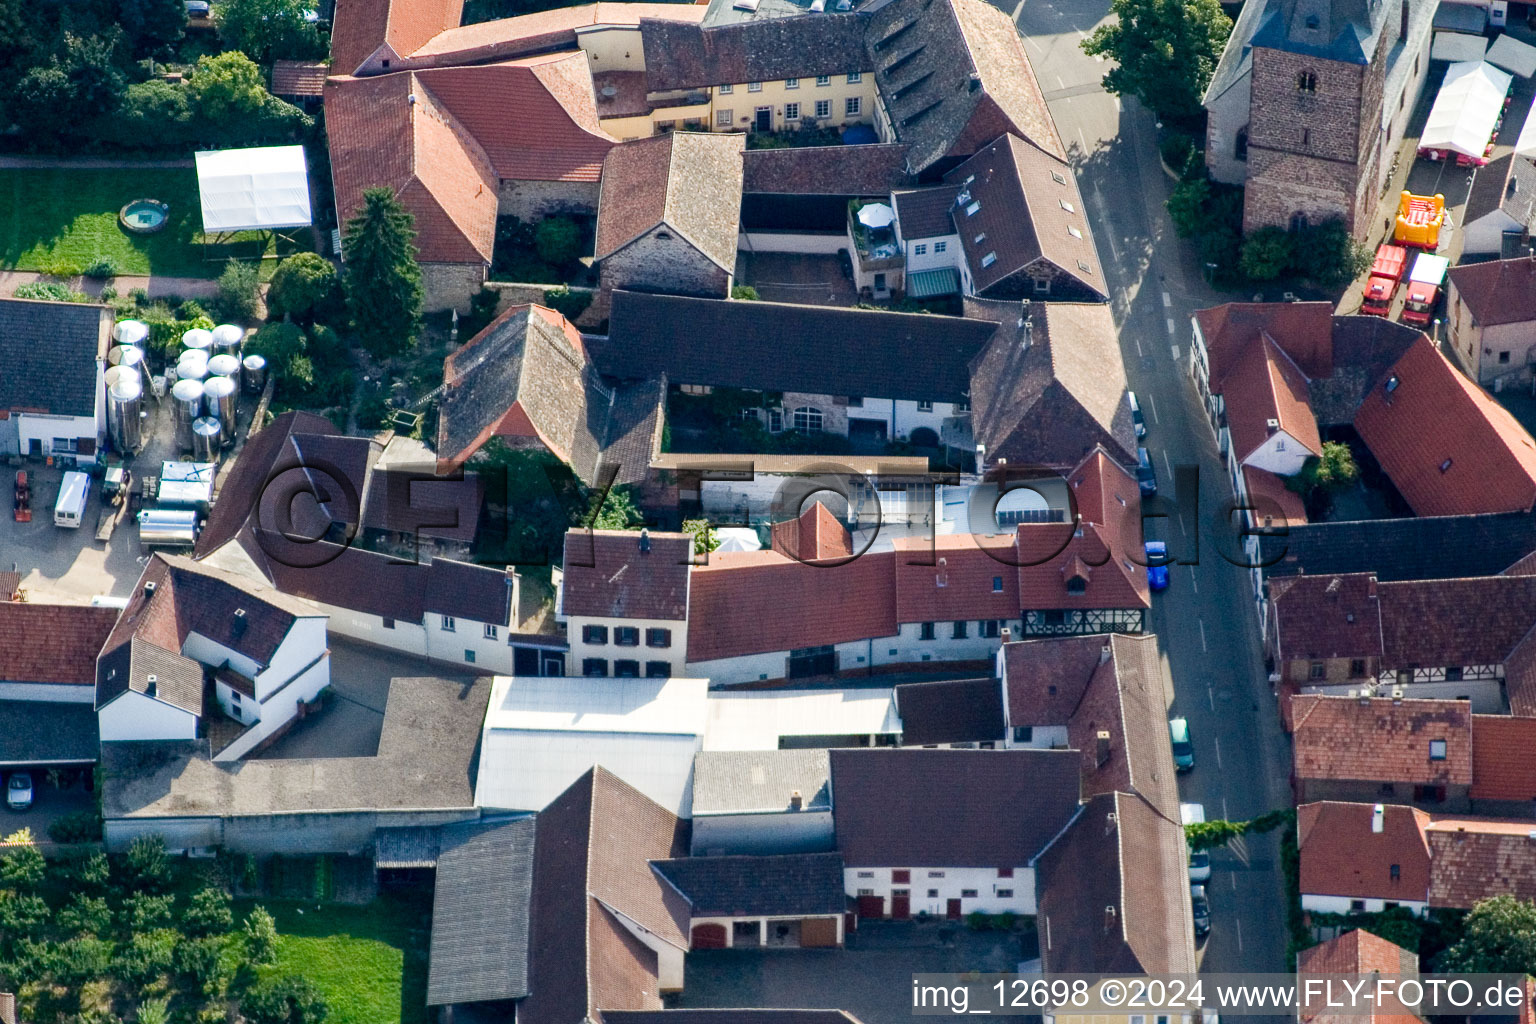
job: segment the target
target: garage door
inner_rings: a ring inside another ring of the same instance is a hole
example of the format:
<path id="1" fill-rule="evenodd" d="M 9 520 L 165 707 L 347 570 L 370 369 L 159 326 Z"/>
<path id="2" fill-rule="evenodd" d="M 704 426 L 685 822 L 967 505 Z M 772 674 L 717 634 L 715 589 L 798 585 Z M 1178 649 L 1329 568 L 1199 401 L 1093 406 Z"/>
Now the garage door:
<path id="1" fill-rule="evenodd" d="M 837 947 L 837 918 L 815 918 L 800 920 L 800 946 L 806 948 Z"/>
<path id="2" fill-rule="evenodd" d="M 712 923 L 694 925 L 691 934 L 691 948 L 695 950 L 716 949 L 725 949 L 727 944 L 727 935 L 725 925 Z"/>
<path id="3" fill-rule="evenodd" d="M 879 896 L 858 896 L 857 901 L 857 913 L 860 918 L 883 918 L 885 913 L 884 898 Z"/>

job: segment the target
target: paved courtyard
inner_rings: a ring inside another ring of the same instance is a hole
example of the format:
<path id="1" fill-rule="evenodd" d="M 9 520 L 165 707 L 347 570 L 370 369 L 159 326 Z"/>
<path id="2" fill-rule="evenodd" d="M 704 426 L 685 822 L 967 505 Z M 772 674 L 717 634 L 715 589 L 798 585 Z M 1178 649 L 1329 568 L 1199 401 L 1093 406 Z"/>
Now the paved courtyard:
<path id="1" fill-rule="evenodd" d="M 689 1008 L 844 1008 L 866 1024 L 895 1024 L 911 1020 L 911 986 L 914 973 L 1013 972 L 1024 957 L 1034 955 L 1033 933 L 972 932 L 962 924 L 863 921 L 846 949 L 765 949 L 690 952 L 686 960 L 686 989 L 671 1005 Z"/>
<path id="2" fill-rule="evenodd" d="M 843 274 L 836 255 L 820 255 L 741 252 L 738 257 L 737 284 L 754 286 L 761 300 L 805 304 L 849 307 L 858 303 L 858 295 L 852 283 Z"/>

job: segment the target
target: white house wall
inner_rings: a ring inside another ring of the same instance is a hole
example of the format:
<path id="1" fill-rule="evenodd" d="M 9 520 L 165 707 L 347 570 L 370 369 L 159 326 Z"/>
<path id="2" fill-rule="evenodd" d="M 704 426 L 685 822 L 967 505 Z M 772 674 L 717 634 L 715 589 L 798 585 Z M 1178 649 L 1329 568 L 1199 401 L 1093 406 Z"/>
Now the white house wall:
<path id="1" fill-rule="evenodd" d="M 910 909 L 914 916 L 922 912 L 939 917 L 946 916 L 948 899 L 960 899 L 962 916 L 977 911 L 989 914 L 1012 913 L 1020 915 L 1036 914 L 1034 871 L 1025 865 L 1013 868 L 1012 877 L 999 877 L 997 868 L 910 868 L 910 882 L 892 883 L 892 868 L 866 868 L 844 867 L 845 891 L 848 896 L 871 895 L 883 898 L 885 915 L 890 914 L 892 889 L 907 889 L 910 894 Z M 976 891 L 975 897 L 963 896 L 965 891 Z M 1012 892 L 1012 896 L 999 895 L 999 891 Z M 942 877 L 929 877 L 937 871 Z"/>
<path id="2" fill-rule="evenodd" d="M 590 68 L 593 73 L 613 71 L 641 71 L 645 70 L 642 39 L 638 26 L 595 26 L 576 30 L 578 46 L 587 54 Z"/>
<path id="3" fill-rule="evenodd" d="M 38 440 L 45 455 L 54 455 L 53 442 L 55 438 L 77 439 L 82 438 L 95 438 L 99 441 L 104 432 L 104 422 L 98 427 L 97 417 L 60 416 L 36 413 L 19 413 L 17 417 L 21 454 L 28 453 L 32 439 Z M 98 371 L 97 393 L 102 395 L 104 387 Z M 98 397 L 97 406 L 99 415 L 105 417 L 101 410 L 102 400 Z M 81 461 L 94 462 L 93 457 L 87 456 Z"/>
<path id="4" fill-rule="evenodd" d="M 967 639 L 953 640 L 951 622 L 935 623 L 935 640 L 920 640 L 921 625 L 917 623 L 902 624 L 897 635 L 849 642 L 833 645 L 838 657 L 838 670 L 843 676 L 856 675 L 859 669 L 898 665 L 991 660 L 1001 646 L 1001 637 L 978 637 L 978 620 L 967 620 Z M 789 651 L 778 651 L 687 663 L 688 676 L 708 678 L 716 685 L 786 678 Z M 1020 635 L 1023 623 L 1018 618 L 1002 621 L 1002 626 L 1013 630 L 1015 636 Z"/>
<path id="5" fill-rule="evenodd" d="M 274 653 L 267 669 L 254 678 L 257 700 L 264 700 L 300 672 L 327 653 L 327 626 L 325 618 L 318 617 L 297 619 L 283 642 Z"/>
<path id="6" fill-rule="evenodd" d="M 99 737 L 103 742 L 122 741 L 172 740 L 191 740 L 196 738 L 197 718 L 190 712 L 131 690 L 123 693 L 98 710 Z"/>
<path id="7" fill-rule="evenodd" d="M 923 271 L 939 269 L 959 269 L 963 253 L 958 233 L 934 237 L 905 239 L 904 246 L 906 272 L 910 274 Z M 945 246 L 943 251 L 935 251 L 935 246 L 941 243 Z M 915 251 L 918 245 L 924 246 L 924 252 L 920 254 Z"/>
<path id="8" fill-rule="evenodd" d="M 1303 910 L 1318 913 L 1343 914 L 1350 913 L 1356 900 L 1350 897 L 1328 896 L 1309 894 L 1302 894 L 1301 899 Z M 1385 910 L 1389 902 L 1408 910 L 1417 916 L 1423 916 L 1427 909 L 1427 902 L 1419 901 L 1389 901 L 1382 899 L 1364 899 L 1364 913 L 1379 913 Z"/>
<path id="9" fill-rule="evenodd" d="M 1007 742 L 1004 747 L 1011 748 L 1038 749 L 1067 749 L 1070 745 L 1067 726 L 1029 726 L 1031 732 L 1028 740 L 1014 741 L 1013 736 L 1013 729 L 1027 723 L 1018 723 L 1009 725 Z"/>
<path id="10" fill-rule="evenodd" d="M 616 660 L 634 660 L 638 662 L 641 676 L 646 676 L 646 663 L 650 661 L 667 661 L 670 676 L 686 675 L 687 623 L 683 620 L 612 619 L 577 616 L 565 617 L 569 650 L 567 661 L 567 675 L 584 675 L 583 663 L 585 659 L 593 658 L 605 660 L 608 677 L 615 675 L 613 664 Z M 616 645 L 613 632 L 617 626 L 633 627 L 639 630 L 640 645 L 632 647 Z M 650 647 L 646 645 L 647 629 L 668 629 L 671 635 L 669 647 Z M 584 639 L 584 628 L 589 625 L 605 626 L 607 630 L 607 642 L 603 644 L 589 644 Z"/>
<path id="11" fill-rule="evenodd" d="M 831 851 L 835 846 L 833 813 L 829 810 L 780 811 L 757 813 L 710 814 L 693 817 L 691 852 L 696 856 L 793 854 Z"/>
<path id="12" fill-rule="evenodd" d="M 312 701 L 330 682 L 330 658 L 326 653 L 289 684 L 259 705 L 259 720 L 214 757 L 214 761 L 231 761 L 240 758 L 286 726 L 296 716 L 299 703 Z M 243 715 L 237 716 L 241 721 L 249 723 L 252 717 L 246 699 L 241 696 Z M 227 708 L 228 694 L 223 687 L 219 687 L 220 705 Z"/>
<path id="13" fill-rule="evenodd" d="M 472 666 L 477 670 L 506 674 L 512 673 L 512 650 L 508 642 L 509 633 L 505 625 L 496 626 L 495 638 L 486 636 L 486 623 L 462 617 L 452 617 L 453 630 L 443 629 L 445 622 L 449 617 L 430 611 L 425 616 L 426 623 L 425 636 L 427 656 L 441 661 Z"/>
<path id="14" fill-rule="evenodd" d="M 1402 685 L 1405 697 L 1412 699 L 1470 699 L 1473 714 L 1507 714 L 1501 683 L 1498 679 L 1469 679 L 1460 681 L 1413 682 Z M 1348 696 L 1351 690 L 1358 691 L 1369 684 L 1369 680 L 1355 680 L 1352 685 L 1345 683 L 1322 686 L 1302 684 L 1300 693 Z M 1393 686 L 1397 686 L 1384 674 L 1383 681 Z"/>
<path id="15" fill-rule="evenodd" d="M 253 678 L 258 674 L 259 664 L 249 657 L 194 631 L 188 633 L 182 645 L 181 654 L 206 666 L 216 668 L 227 664 L 235 671 L 249 678 Z"/>
<path id="16" fill-rule="evenodd" d="M 0 682 L 0 700 L 13 701 L 35 701 L 77 703 L 93 703 L 95 694 L 94 685 L 29 683 L 18 682 Z"/>
<path id="17" fill-rule="evenodd" d="M 1291 435 L 1283 430 L 1278 430 L 1244 458 L 1244 464 L 1282 476 L 1290 476 L 1298 473 L 1311 453 Z"/>

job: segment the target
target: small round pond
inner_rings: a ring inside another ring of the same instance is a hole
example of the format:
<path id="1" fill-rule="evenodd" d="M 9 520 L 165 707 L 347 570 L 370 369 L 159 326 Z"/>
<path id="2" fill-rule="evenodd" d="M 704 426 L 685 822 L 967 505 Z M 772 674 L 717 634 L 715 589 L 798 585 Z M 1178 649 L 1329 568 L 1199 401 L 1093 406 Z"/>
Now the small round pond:
<path id="1" fill-rule="evenodd" d="M 161 230 L 168 221 L 168 205 L 153 199 L 137 199 L 124 206 L 120 212 L 119 218 L 123 227 L 130 232 L 138 234 L 148 234 Z"/>

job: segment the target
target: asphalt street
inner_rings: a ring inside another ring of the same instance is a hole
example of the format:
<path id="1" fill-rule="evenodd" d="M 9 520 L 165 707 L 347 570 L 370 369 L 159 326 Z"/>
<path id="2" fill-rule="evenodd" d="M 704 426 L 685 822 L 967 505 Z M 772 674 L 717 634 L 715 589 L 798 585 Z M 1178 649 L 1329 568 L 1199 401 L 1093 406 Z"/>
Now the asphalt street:
<path id="1" fill-rule="evenodd" d="M 1075 169 L 1106 275 L 1130 384 L 1139 397 L 1148 427 L 1147 445 L 1159 477 L 1160 495 L 1172 497 L 1176 466 L 1198 469 L 1198 501 L 1166 506 L 1167 520 L 1147 520 L 1147 536 L 1164 538 L 1185 563 L 1172 567 L 1170 588 L 1154 597 L 1152 620 L 1175 691 L 1172 713 L 1189 719 L 1197 765 L 1179 781 L 1183 800 L 1204 803 L 1208 819 L 1242 820 L 1289 804 L 1290 750 L 1263 667 L 1250 574 L 1220 554 L 1236 552 L 1235 531 L 1223 510 L 1233 496 L 1187 369 L 1193 310 L 1231 299 L 1206 287 L 1196 252 L 1176 237 L 1162 205 L 1173 184 L 1160 167 L 1154 118 L 1133 99 L 1120 100 L 1101 89 L 1105 63 L 1082 53 L 1079 42 L 1108 15 L 1109 0 L 1016 0 L 995 0 L 1013 15 Z M 1213 855 L 1213 876 L 1207 887 L 1214 920 L 1201 967 L 1206 972 L 1284 970 L 1286 939 L 1277 834 L 1247 839 Z"/>

